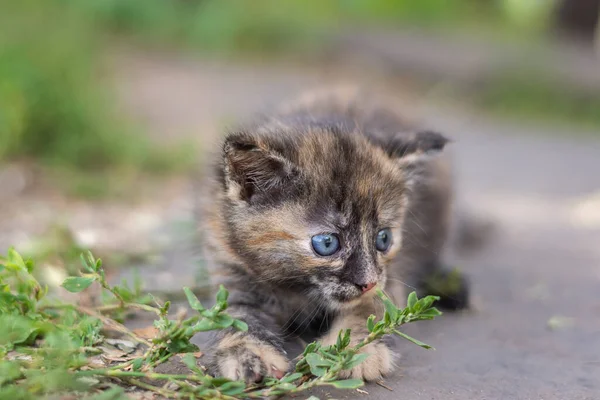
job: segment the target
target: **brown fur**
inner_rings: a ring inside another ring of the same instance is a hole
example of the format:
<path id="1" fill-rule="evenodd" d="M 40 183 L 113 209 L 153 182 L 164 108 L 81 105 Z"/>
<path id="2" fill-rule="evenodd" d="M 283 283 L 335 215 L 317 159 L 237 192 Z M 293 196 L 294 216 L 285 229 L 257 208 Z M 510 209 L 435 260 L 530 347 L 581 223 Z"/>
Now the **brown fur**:
<path id="1" fill-rule="evenodd" d="M 414 128 L 395 112 L 360 93 L 346 90 L 305 95 L 297 102 L 284 105 L 272 116 L 265 116 L 226 137 L 218 160 L 200 228 L 209 230 L 206 252 L 224 278 L 223 282 L 230 291 L 230 313 L 249 323 L 248 333 L 229 331 L 219 334 L 213 367 L 229 378 L 254 381 L 265 375 L 276 375 L 284 365 L 283 341 L 285 336 L 309 329 L 324 333 L 323 341 L 333 341 L 340 328 L 352 328 L 355 342 L 366 334 L 365 321 L 368 315 L 378 311 L 373 290 L 363 294 L 359 286 L 373 281 L 401 302 L 405 297 L 406 281 L 415 284 L 425 275 L 436 271 L 445 241 L 450 213 L 452 185 L 450 164 L 443 151 L 446 139 L 439 134 Z M 372 357 L 349 372 L 348 376 L 373 380 L 392 369 L 391 354 L 382 342 L 364 348 Z M 321 257 L 311 248 L 311 236 L 333 232 L 340 237 L 341 249 L 332 256 Z M 387 227 L 392 231 L 392 246 L 384 253 L 375 248 L 376 232 Z"/>

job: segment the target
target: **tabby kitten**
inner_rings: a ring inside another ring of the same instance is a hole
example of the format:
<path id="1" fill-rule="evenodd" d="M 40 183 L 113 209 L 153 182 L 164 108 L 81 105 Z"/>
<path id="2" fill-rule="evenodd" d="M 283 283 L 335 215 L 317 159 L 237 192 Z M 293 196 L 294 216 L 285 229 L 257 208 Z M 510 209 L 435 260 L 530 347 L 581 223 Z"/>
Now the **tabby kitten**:
<path id="1" fill-rule="evenodd" d="M 369 315 L 380 311 L 374 288 L 384 288 L 398 303 L 405 299 L 405 283 L 416 284 L 440 269 L 440 254 L 446 238 L 451 200 L 450 163 L 443 150 L 448 140 L 438 133 L 415 129 L 392 111 L 361 94 L 340 90 L 311 94 L 283 107 L 273 116 L 266 116 L 225 138 L 200 230 L 208 231 L 206 254 L 221 273 L 225 286 L 230 290 L 229 313 L 249 324 L 248 332 L 230 330 L 219 333 L 214 347 L 213 364 L 215 372 L 228 378 L 257 382 L 267 376 L 282 377 L 291 365 L 283 347 L 284 339 L 295 333 L 311 330 L 321 335 L 320 340 L 326 344 L 334 342 L 340 329 L 351 328 L 354 340 L 358 341 L 367 334 L 365 321 Z M 355 378 L 374 380 L 392 370 L 392 356 L 387 344 L 378 341 L 362 349 L 371 356 L 346 374 Z"/>

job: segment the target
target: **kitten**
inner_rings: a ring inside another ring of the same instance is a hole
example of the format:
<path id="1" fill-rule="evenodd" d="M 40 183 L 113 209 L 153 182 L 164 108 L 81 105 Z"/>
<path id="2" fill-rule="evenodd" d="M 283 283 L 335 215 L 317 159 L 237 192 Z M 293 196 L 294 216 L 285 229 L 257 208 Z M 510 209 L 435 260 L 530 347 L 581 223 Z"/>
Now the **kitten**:
<path id="1" fill-rule="evenodd" d="M 340 329 L 351 328 L 354 342 L 366 336 L 366 320 L 369 315 L 382 312 L 374 295 L 376 287 L 384 289 L 399 303 L 406 298 L 406 282 L 414 286 L 441 269 L 440 255 L 446 239 L 450 214 L 452 183 L 449 158 L 443 152 L 448 140 L 439 133 L 414 128 L 391 110 L 362 94 L 342 90 L 310 94 L 281 108 L 274 116 L 264 116 L 254 123 L 225 137 L 200 229 L 208 232 L 205 252 L 221 273 L 223 283 L 230 292 L 228 313 L 248 323 L 248 332 L 229 330 L 219 333 L 215 343 L 213 361 L 215 372 L 228 378 L 257 382 L 268 376 L 282 377 L 291 365 L 283 348 L 285 336 L 308 330 L 316 331 L 325 344 L 333 344 Z M 374 380 L 392 371 L 392 354 L 384 342 L 371 343 L 362 350 L 371 356 L 345 374 L 355 378 Z M 466 300 L 466 286 L 462 280 L 461 297 Z"/>

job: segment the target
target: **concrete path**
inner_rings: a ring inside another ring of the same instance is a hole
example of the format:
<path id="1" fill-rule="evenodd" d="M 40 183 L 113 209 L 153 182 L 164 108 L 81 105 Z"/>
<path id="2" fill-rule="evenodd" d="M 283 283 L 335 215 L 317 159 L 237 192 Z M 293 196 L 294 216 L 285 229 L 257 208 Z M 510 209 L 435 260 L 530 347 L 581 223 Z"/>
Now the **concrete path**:
<path id="1" fill-rule="evenodd" d="M 437 351 L 426 351 L 407 343 L 399 343 L 397 350 L 402 353 L 396 373 L 384 381 L 392 391 L 377 385 L 367 385 L 368 396 L 355 392 L 319 391 L 319 397 L 393 399 L 484 399 L 587 400 L 600 399 L 600 141 L 573 135 L 565 128 L 537 128 L 486 121 L 429 108 L 424 113 L 429 124 L 455 139 L 452 149 L 456 153 L 460 203 L 466 204 L 472 211 L 497 219 L 500 233 L 484 252 L 469 259 L 455 258 L 473 280 L 474 311 L 460 314 L 447 314 L 435 321 L 409 326 L 406 332 L 436 347 Z M 220 123 L 256 110 L 262 105 L 311 85 L 324 82 L 320 74 L 303 74 L 270 68 L 225 66 L 187 60 L 133 57 L 122 60 L 121 86 L 125 107 L 148 124 L 155 135 L 195 132 L 201 142 L 210 143 Z M 169 271 L 184 279 L 194 268 L 182 262 Z"/>
<path id="2" fill-rule="evenodd" d="M 409 74 L 422 78 L 426 77 L 435 80 L 444 80 L 453 85 L 479 86 L 509 72 L 528 73 L 530 77 L 536 74 L 564 86 L 570 86 L 589 93 L 597 93 L 600 89 L 600 57 L 591 50 L 565 43 L 539 42 L 530 39 L 508 41 L 484 35 L 479 32 L 457 32 L 437 33 L 414 29 L 397 29 L 392 31 L 369 32 L 357 31 L 339 35 L 333 42 L 327 56 L 338 59 L 342 58 L 348 63 L 353 64 L 360 63 L 364 66 Z"/>

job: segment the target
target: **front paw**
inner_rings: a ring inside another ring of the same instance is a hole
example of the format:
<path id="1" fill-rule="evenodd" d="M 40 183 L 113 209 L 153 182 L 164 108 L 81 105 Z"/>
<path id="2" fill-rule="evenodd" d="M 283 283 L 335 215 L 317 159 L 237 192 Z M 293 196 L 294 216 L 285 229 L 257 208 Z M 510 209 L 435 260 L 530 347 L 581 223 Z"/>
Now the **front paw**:
<path id="1" fill-rule="evenodd" d="M 232 380 L 243 380 L 249 383 L 254 383 L 262 381 L 267 376 L 279 378 L 284 376 L 288 369 L 289 364 L 284 351 L 266 342 L 260 340 L 246 333 L 239 332 L 225 336 L 220 341 L 214 357 L 214 364 L 220 375 Z"/>
<path id="2" fill-rule="evenodd" d="M 360 379 L 367 381 L 372 381 L 377 380 L 390 372 L 393 367 L 392 358 L 392 354 L 388 346 L 380 342 L 376 342 L 368 345 L 363 348 L 360 353 L 370 354 L 364 361 L 349 370 L 342 370 L 339 376 L 345 379 L 347 378 Z"/>

